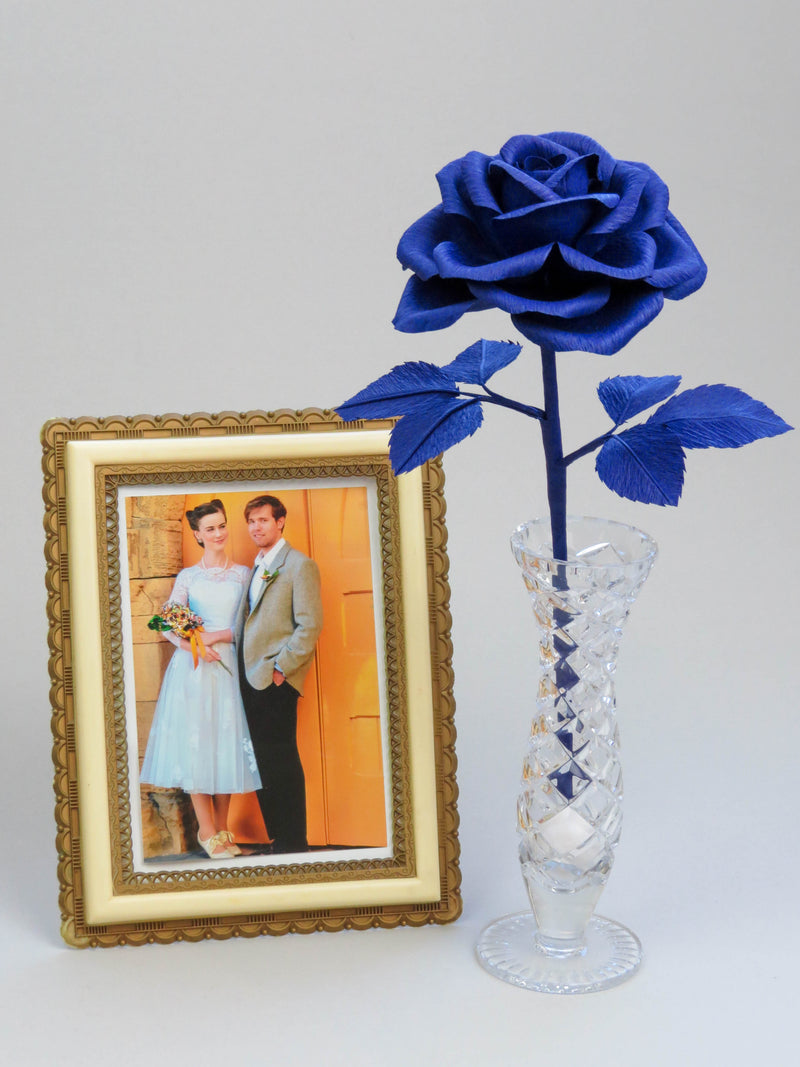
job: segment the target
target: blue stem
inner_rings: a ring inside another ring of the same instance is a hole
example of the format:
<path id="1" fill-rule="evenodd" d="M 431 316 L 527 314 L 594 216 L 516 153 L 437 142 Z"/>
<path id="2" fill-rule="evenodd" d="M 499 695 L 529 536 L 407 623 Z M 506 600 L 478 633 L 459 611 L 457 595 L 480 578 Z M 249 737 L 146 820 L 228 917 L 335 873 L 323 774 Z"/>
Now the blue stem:
<path id="1" fill-rule="evenodd" d="M 541 420 L 544 416 L 544 411 L 540 408 L 518 402 L 504 396 L 492 390 L 484 383 L 483 388 L 486 394 L 486 400 L 507 407 L 512 410 L 516 410 L 533 418 Z"/>
<path id="2" fill-rule="evenodd" d="M 563 459 L 564 466 L 567 467 L 578 459 L 595 451 L 615 434 L 613 429 L 589 442 L 585 445 L 571 453 Z"/>
<path id="3" fill-rule="evenodd" d="M 559 407 L 555 351 L 541 346 L 545 418 L 541 420 L 542 437 L 545 456 L 548 500 L 550 513 L 552 542 L 554 559 L 567 560 L 566 511 L 566 467 L 564 463 Z"/>
<path id="4" fill-rule="evenodd" d="M 519 412 L 536 419 L 542 419 L 545 415 L 541 409 L 515 401 L 491 390 L 483 384 L 484 393 L 471 392 L 462 388 L 457 391 L 459 396 L 477 399 L 483 402 L 489 402 Z"/>

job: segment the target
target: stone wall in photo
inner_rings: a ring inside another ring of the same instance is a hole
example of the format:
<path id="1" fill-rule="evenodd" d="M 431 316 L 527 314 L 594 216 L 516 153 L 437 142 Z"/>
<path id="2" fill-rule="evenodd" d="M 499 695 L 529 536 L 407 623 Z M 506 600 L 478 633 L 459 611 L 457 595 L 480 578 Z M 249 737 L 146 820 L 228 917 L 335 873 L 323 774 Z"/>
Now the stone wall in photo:
<path id="1" fill-rule="evenodd" d="M 162 679 L 175 647 L 160 634 L 148 628 L 147 623 L 169 598 L 176 575 L 183 565 L 182 533 L 185 499 L 182 495 L 129 497 L 126 503 L 131 614 L 136 701 L 139 767 L 142 763 Z M 190 799 L 181 789 L 157 788 L 146 784 L 141 786 L 142 825 L 144 857 L 151 858 L 184 853 L 197 847 L 196 823 Z"/>

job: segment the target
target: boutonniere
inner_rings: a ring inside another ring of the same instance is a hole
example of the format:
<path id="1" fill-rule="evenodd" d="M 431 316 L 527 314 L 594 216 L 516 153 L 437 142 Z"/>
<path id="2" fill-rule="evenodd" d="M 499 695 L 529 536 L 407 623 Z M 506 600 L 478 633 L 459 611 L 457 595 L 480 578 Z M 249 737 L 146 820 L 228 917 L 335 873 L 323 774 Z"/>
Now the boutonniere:
<path id="1" fill-rule="evenodd" d="M 261 580 L 265 583 L 265 587 L 269 586 L 277 577 L 281 568 L 279 567 L 272 572 L 271 572 L 265 568 L 261 576 Z"/>

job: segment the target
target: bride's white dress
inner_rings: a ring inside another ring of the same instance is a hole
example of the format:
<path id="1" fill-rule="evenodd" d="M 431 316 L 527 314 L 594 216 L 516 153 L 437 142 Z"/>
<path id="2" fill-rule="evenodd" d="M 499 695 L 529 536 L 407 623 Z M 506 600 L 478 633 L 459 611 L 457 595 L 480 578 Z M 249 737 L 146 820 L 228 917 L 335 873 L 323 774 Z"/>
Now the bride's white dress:
<path id="1" fill-rule="evenodd" d="M 140 777 L 142 782 L 157 786 L 181 788 L 186 791 L 208 794 L 248 792 L 260 788 L 261 784 L 240 693 L 235 644 L 218 643 L 213 646 L 231 673 L 226 672 L 219 663 L 200 659 L 195 669 L 191 651 L 176 648 L 165 673 L 154 715 Z M 207 568 L 197 565 L 182 570 L 177 576 L 170 600 L 186 605 L 204 620 L 204 630 L 211 631 L 232 627 L 239 602 L 251 581 L 248 567 L 234 564 L 224 568 Z"/>

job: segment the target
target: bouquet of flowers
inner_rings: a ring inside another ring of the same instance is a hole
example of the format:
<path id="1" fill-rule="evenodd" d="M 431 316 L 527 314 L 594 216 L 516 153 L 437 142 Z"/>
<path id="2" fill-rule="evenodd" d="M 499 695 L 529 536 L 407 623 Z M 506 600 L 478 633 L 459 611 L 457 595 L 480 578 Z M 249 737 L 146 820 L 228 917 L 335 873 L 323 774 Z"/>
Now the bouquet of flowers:
<path id="1" fill-rule="evenodd" d="M 194 667 L 198 665 L 199 658 L 207 659 L 206 650 L 200 635 L 204 630 L 204 620 L 186 606 L 175 602 L 167 602 L 163 607 L 160 614 L 155 615 L 148 621 L 148 628 L 160 632 L 172 632 L 182 639 L 189 640 L 193 659 Z M 220 660 L 219 664 L 230 674 L 229 668 Z"/>

